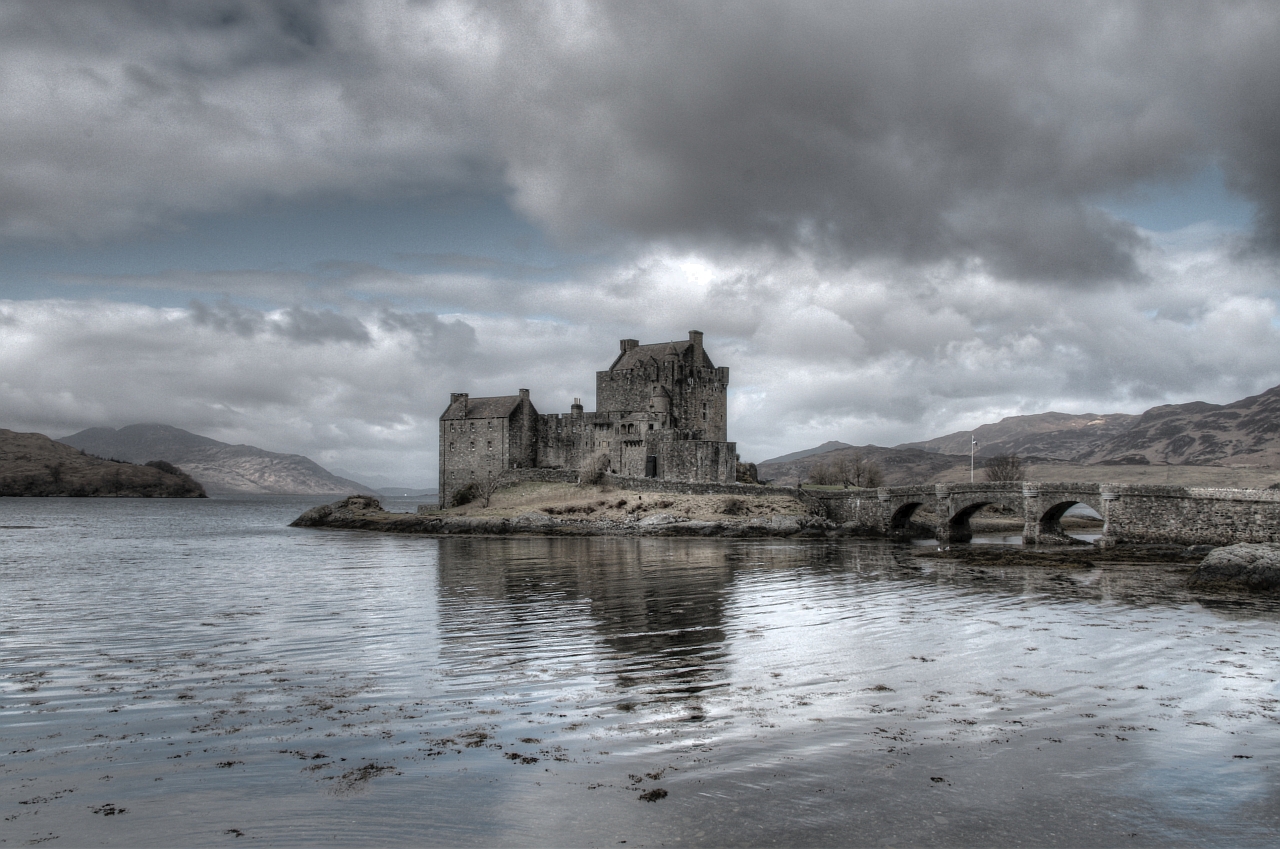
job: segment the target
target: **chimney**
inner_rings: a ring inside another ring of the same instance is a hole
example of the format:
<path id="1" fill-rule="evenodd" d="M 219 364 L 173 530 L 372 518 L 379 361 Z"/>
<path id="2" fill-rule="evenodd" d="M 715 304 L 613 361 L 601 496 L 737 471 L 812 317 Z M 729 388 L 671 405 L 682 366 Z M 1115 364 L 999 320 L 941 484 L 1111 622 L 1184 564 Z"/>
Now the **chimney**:
<path id="1" fill-rule="evenodd" d="M 573 403 L 571 406 L 571 416 L 579 418 L 583 417 L 583 408 L 580 398 L 574 398 Z"/>
<path id="2" fill-rule="evenodd" d="M 689 333 L 689 341 L 693 344 L 694 350 L 694 368 L 701 368 L 703 360 L 703 332 L 692 329 Z"/>
<path id="3" fill-rule="evenodd" d="M 621 353 L 624 354 L 637 347 L 639 344 L 638 340 L 632 339 L 622 339 L 620 342 Z"/>
<path id="4" fill-rule="evenodd" d="M 528 401 L 530 396 L 530 391 L 524 387 L 519 390 L 519 396 L 522 401 Z"/>
<path id="5" fill-rule="evenodd" d="M 451 397 L 450 406 L 460 401 L 462 402 L 462 414 L 465 419 L 467 411 L 467 401 L 469 396 L 468 393 L 451 393 Z"/>

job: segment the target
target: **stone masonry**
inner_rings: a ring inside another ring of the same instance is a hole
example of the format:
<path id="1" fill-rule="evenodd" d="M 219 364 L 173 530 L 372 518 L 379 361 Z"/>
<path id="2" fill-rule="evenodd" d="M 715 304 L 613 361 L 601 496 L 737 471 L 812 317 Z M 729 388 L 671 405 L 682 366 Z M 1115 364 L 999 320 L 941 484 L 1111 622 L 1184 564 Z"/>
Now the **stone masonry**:
<path id="1" fill-rule="evenodd" d="M 440 420 L 440 503 L 451 504 L 459 490 L 473 483 L 481 485 L 510 471 L 536 468 L 582 470 L 603 462 L 615 475 L 696 483 L 733 483 L 737 474 L 736 444 L 727 441 L 727 392 L 729 368 L 715 366 L 703 348 L 703 333 L 690 330 L 688 340 L 642 345 L 635 339 L 621 339 L 620 352 L 608 369 L 596 373 L 596 412 L 587 413 L 577 398 L 567 414 L 538 414 L 524 388 L 512 396 L 472 398 L 466 393 L 454 393 Z"/>
<path id="2" fill-rule="evenodd" d="M 808 490 L 832 521 L 850 524 L 869 535 L 890 537 L 910 534 L 915 512 L 926 505 L 936 518 L 933 534 L 941 542 L 966 542 L 972 537 L 968 520 L 985 505 L 1003 506 L 1024 518 L 1023 542 L 1028 544 L 1066 542 L 1060 521 L 1066 510 L 1076 503 L 1091 506 L 1105 521 L 1099 545 L 1131 544 L 1226 545 L 1241 542 L 1280 542 L 1280 491 L 1260 490 L 1189 488 L 1164 486 L 1021 482 L 887 487 L 876 489 L 839 491 Z"/>

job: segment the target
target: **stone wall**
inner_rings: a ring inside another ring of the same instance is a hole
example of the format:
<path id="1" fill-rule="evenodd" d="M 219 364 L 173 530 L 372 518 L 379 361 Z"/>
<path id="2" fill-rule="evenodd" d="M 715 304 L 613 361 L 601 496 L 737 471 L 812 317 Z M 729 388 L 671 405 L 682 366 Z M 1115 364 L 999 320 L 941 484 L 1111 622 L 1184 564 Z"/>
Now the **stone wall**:
<path id="1" fill-rule="evenodd" d="M 1010 508 L 1023 519 L 1023 542 L 1030 544 L 1067 542 L 1059 520 L 1072 504 L 1088 504 L 1104 519 L 1101 546 L 1125 543 L 1190 545 L 1199 544 L 1225 545 L 1235 542 L 1280 542 L 1280 492 L 1255 490 L 1191 489 L 1177 487 L 1028 482 L 1003 484 L 937 485 L 914 487 L 887 487 L 876 490 L 816 491 L 810 493 L 831 520 L 848 524 L 868 535 L 890 536 L 910 530 L 912 516 L 918 507 L 929 507 L 938 519 L 933 535 L 941 542 L 962 542 L 970 539 L 969 518 L 982 506 L 992 504 Z"/>
<path id="2" fill-rule="evenodd" d="M 508 479 L 513 484 L 527 481 L 544 482 L 578 483 L 579 478 L 579 472 L 573 469 L 555 469 L 538 468 L 534 469 L 523 469 L 511 473 Z"/>
<path id="3" fill-rule="evenodd" d="M 659 442 L 657 449 L 658 476 L 667 481 L 707 481 L 717 483 L 732 483 L 736 480 L 737 462 L 736 443 L 701 440 Z"/>
<path id="4" fill-rule="evenodd" d="M 1104 494 L 1108 501 L 1106 542 L 1111 544 L 1126 543 L 1156 543 L 1225 545 L 1240 542 L 1280 542 L 1280 493 L 1266 490 L 1238 490 L 1167 487 L 1116 486 L 1107 488 Z"/>

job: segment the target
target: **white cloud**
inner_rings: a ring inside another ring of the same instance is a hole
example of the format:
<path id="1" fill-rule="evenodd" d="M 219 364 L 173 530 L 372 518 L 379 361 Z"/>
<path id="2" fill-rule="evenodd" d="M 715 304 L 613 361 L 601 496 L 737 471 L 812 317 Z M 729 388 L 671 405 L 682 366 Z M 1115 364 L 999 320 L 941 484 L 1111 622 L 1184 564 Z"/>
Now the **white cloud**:
<path id="1" fill-rule="evenodd" d="M 743 267 L 708 254 L 657 250 L 600 279 L 547 283 L 488 280 L 481 292 L 443 280 L 387 275 L 396 291 L 425 293 L 434 309 L 369 301 L 379 275 L 366 268 L 356 281 L 363 294 L 323 308 L 295 306 L 262 312 L 227 300 L 168 309 L 98 302 L 12 301 L 0 304 L 5 329 L 0 346 L 0 407 L 8 411 L 5 426 L 63 434 L 92 425 L 161 421 L 224 439 L 325 457 L 333 464 L 385 474 L 412 467 L 418 484 L 434 476 L 437 418 L 452 390 L 490 396 L 529 387 L 543 412 L 564 411 L 575 395 L 593 404 L 595 371 L 609 366 L 618 338 L 681 339 L 690 328 L 704 330 L 713 359 L 732 368 L 730 433 L 747 459 L 759 460 L 829 439 L 890 444 L 924 438 L 1006 415 L 1057 409 L 1068 412 L 1139 411 L 1153 404 L 1199 398 L 1221 403 L 1280 383 L 1280 329 L 1268 266 L 1240 264 L 1228 244 L 1215 253 L 1197 248 L 1196 256 L 1150 253 L 1143 273 L 1153 281 L 1106 291 L 1029 288 L 942 264 L 928 273 L 896 275 L 883 266 L 832 273 L 798 256 L 753 257 L 748 281 Z"/>

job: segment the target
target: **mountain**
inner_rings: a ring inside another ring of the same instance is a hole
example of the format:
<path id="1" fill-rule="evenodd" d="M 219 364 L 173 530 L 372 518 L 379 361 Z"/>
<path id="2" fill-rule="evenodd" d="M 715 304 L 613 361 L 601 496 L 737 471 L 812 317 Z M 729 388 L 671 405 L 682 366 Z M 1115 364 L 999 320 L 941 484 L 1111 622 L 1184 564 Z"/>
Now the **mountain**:
<path id="1" fill-rule="evenodd" d="M 133 462 L 163 460 L 178 466 L 204 485 L 206 491 L 216 495 L 281 494 L 317 495 L 326 494 L 373 494 L 368 488 L 354 481 L 336 476 L 304 456 L 271 452 L 250 445 L 230 445 L 174 427 L 158 424 L 138 424 L 115 429 L 105 427 L 91 428 L 63 438 L 57 441 L 98 456 Z"/>
<path id="2" fill-rule="evenodd" d="M 1027 472 L 1042 480 L 1106 479 L 1116 483 L 1133 476 L 1099 468 L 1158 466 L 1169 469 L 1186 466 L 1176 475 L 1160 472 L 1158 477 L 1140 476 L 1142 482 L 1193 485 L 1256 486 L 1260 480 L 1270 484 L 1271 469 L 1280 469 L 1280 385 L 1257 395 L 1223 405 L 1200 402 L 1153 407 L 1140 415 L 1048 413 L 1008 417 L 999 422 L 889 449 L 868 446 L 853 448 L 835 442 L 758 463 L 759 477 L 789 484 L 806 479 L 812 465 L 841 457 L 860 455 L 882 467 L 886 484 L 964 481 L 968 478 L 970 439 L 978 438 L 978 476 L 985 458 L 1011 452 L 1025 459 Z"/>
<path id="3" fill-rule="evenodd" d="M 1201 402 L 1155 407 L 1141 414 L 1130 427 L 1081 452 L 1076 459 L 1084 463 L 1136 464 L 1256 465 L 1280 468 L 1280 386 L 1223 406 Z"/>
<path id="4" fill-rule="evenodd" d="M 961 431 L 925 441 L 898 445 L 899 449 L 917 449 L 944 454 L 969 455 L 971 437 L 978 440 L 977 457 L 987 457 L 1002 454 L 1016 454 L 1023 457 L 1033 456 L 1064 460 L 1070 460 L 1093 448 L 1102 441 L 1124 432 L 1138 420 L 1138 416 L 1123 414 L 1071 414 L 1048 412 L 1034 415 L 1007 417 L 994 424 L 984 424 L 971 431 Z"/>
<path id="5" fill-rule="evenodd" d="M 794 452 L 764 461 L 757 466 L 785 464 L 804 458 L 819 454 L 841 449 L 853 448 L 854 446 L 838 441 L 829 441 L 817 447 Z"/>
<path id="6" fill-rule="evenodd" d="M 127 497 L 205 497 L 205 492 L 195 480 L 169 464 L 137 465 L 94 457 L 39 433 L 20 433 L 0 428 L 0 496 L 104 496 Z"/>

